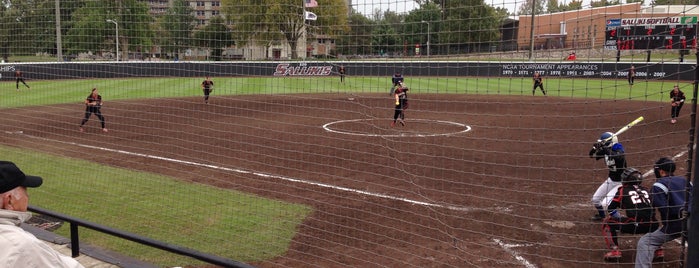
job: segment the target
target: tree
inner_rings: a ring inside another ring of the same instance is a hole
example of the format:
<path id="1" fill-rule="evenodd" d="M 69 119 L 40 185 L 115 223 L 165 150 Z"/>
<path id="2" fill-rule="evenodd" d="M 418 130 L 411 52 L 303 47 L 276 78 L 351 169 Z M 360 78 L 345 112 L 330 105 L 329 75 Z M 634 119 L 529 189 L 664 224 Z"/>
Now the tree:
<path id="1" fill-rule="evenodd" d="M 173 54 L 179 54 L 184 49 L 191 45 L 191 39 L 196 23 L 196 18 L 193 14 L 193 10 L 190 6 L 188 0 L 175 0 L 172 5 L 159 20 L 158 27 L 158 43 L 160 44 L 163 51 L 173 52 Z"/>
<path id="2" fill-rule="evenodd" d="M 144 2 L 136 0 L 123 0 L 119 1 L 103 0 L 96 1 L 85 1 L 85 5 L 81 7 L 73 13 L 72 20 L 73 24 L 66 37 L 66 47 L 70 52 L 75 53 L 87 51 L 96 51 L 104 49 L 111 50 L 115 40 L 104 39 L 104 36 L 112 37 L 116 38 L 115 34 L 115 25 L 105 21 L 109 19 L 116 21 L 119 28 L 119 36 L 120 50 L 127 52 L 120 55 L 128 55 L 130 45 L 135 45 L 139 51 L 144 47 L 151 47 L 153 44 L 152 18 L 148 12 L 148 5 Z"/>
<path id="3" fill-rule="evenodd" d="M 219 61 L 222 59 L 222 52 L 224 48 L 235 44 L 230 31 L 225 24 L 224 20 L 221 16 L 217 16 L 210 19 L 208 24 L 194 34 L 200 46 L 211 49 L 211 56 L 214 60 Z"/>
<path id="4" fill-rule="evenodd" d="M 348 18 L 349 30 L 348 34 L 342 35 L 340 37 L 336 43 L 338 53 L 349 55 L 359 55 L 372 54 L 371 47 L 370 49 L 367 45 L 372 43 L 372 30 L 375 26 L 374 22 L 362 14 L 354 11 Z"/>
<path id="5" fill-rule="evenodd" d="M 610 6 L 619 4 L 619 0 L 602 0 L 598 1 L 591 1 L 590 5 L 592 8 L 599 7 Z"/>
<path id="6" fill-rule="evenodd" d="M 534 13 L 533 15 L 542 14 L 544 13 L 544 0 L 527 0 L 523 3 L 525 4 L 520 5 L 518 12 L 518 15 L 532 15 L 532 10 L 533 5 L 534 7 Z"/>
<path id="7" fill-rule="evenodd" d="M 56 31 L 55 0 L 0 0 L 0 35 L 5 37 L 0 40 L 0 54 L 3 60 L 7 61 L 10 55 L 28 54 L 32 55 L 41 52 L 52 54 L 56 54 Z M 62 25 L 65 26 L 69 20 L 70 16 L 77 6 L 81 5 L 81 1 L 64 1 L 61 4 L 61 15 Z M 65 34 L 65 27 L 62 27 L 62 33 Z"/>
<path id="8" fill-rule="evenodd" d="M 570 2 L 562 11 L 579 10 L 583 9 L 582 8 L 582 1 L 576 1 L 574 0 Z"/>
<path id="9" fill-rule="evenodd" d="M 559 4 L 558 0 L 548 0 L 546 7 L 547 12 L 550 13 L 554 13 L 563 11 L 563 9 L 562 5 Z"/>
<path id="10" fill-rule="evenodd" d="M 290 46 L 292 58 L 298 58 L 297 46 L 301 38 L 308 37 L 315 33 L 327 35 L 332 37 L 348 31 L 347 22 L 348 12 L 344 0 L 332 0 L 318 1 L 320 6 L 307 10 L 318 15 L 317 21 L 307 21 L 304 16 L 302 2 L 297 0 L 222 0 L 222 11 L 233 24 L 233 30 L 237 44 L 245 45 L 251 42 L 268 47 L 283 40 Z"/>
<path id="11" fill-rule="evenodd" d="M 466 49 L 470 51 L 478 48 L 482 46 L 489 46 L 500 39 L 500 27 L 506 16 L 498 12 L 491 6 L 485 4 L 483 0 L 462 0 L 458 1 L 445 1 L 444 14 L 445 18 L 439 30 L 439 42 L 443 44 L 449 44 L 450 48 L 457 49 Z M 443 53 L 450 53 L 446 51 Z"/>

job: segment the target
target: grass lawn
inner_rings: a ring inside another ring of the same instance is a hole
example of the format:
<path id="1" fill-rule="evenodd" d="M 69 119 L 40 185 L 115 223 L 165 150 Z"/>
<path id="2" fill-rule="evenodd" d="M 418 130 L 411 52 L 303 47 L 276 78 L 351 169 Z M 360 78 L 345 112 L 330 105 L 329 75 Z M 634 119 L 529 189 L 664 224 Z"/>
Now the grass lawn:
<path id="1" fill-rule="evenodd" d="M 202 78 L 125 78 L 121 79 L 46 80 L 28 81 L 31 90 L 20 88 L 22 92 L 15 92 L 15 81 L 0 83 L 0 108 L 75 103 L 82 103 L 93 87 L 97 87 L 108 108 L 110 101 L 134 99 L 184 97 L 202 96 L 200 84 Z M 214 78 L 215 89 L 212 95 L 269 94 L 328 93 L 388 93 L 390 86 L 389 77 L 347 77 L 346 84 L 341 84 L 337 77 L 312 78 L 304 77 L 293 78 L 245 77 L 240 78 L 224 77 Z M 665 100 L 667 93 L 677 81 L 642 80 L 638 79 L 633 87 L 629 86 L 624 79 L 549 78 L 545 78 L 544 84 L 549 96 L 584 98 L 647 100 L 656 101 Z M 449 77 L 407 77 L 406 83 L 412 94 L 428 93 L 457 94 L 531 95 L 532 82 L 530 77 L 514 78 L 483 77 L 479 78 Z M 690 81 L 679 81 L 682 90 L 688 92 L 691 86 Z"/>
<path id="2" fill-rule="evenodd" d="M 44 180 L 42 187 L 30 190 L 30 204 L 39 207 L 169 243 L 214 255 L 245 262 L 265 260 L 283 254 L 287 249 L 299 225 L 313 211 L 310 207 L 276 201 L 234 191 L 180 181 L 164 176 L 109 167 L 82 160 L 72 159 L 12 147 L 0 146 L 0 155 L 14 162 L 28 174 L 43 176 Z M 163 267 L 170 267 L 197 264 L 195 260 L 80 227 L 80 242 L 115 251 Z M 68 224 L 64 224 L 56 233 L 66 237 L 70 236 Z"/>

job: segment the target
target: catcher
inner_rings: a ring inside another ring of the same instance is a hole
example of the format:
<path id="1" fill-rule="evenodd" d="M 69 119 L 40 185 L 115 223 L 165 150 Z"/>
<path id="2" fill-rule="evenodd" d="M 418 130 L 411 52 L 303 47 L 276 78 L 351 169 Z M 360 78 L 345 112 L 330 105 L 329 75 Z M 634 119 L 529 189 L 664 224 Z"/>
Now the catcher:
<path id="1" fill-rule="evenodd" d="M 622 185 L 609 192 L 608 197 L 603 200 L 603 204 L 606 204 L 608 215 L 604 221 L 603 228 L 603 232 L 606 244 L 610 251 L 603 256 L 606 261 L 617 261 L 621 258 L 622 254 L 618 246 L 618 233 L 639 234 L 644 234 L 656 230 L 659 226 L 655 216 L 655 211 L 651 203 L 649 191 L 641 185 L 643 179 L 641 172 L 634 168 L 629 167 L 621 174 Z M 624 216 L 620 211 L 625 211 Z"/>
<path id="2" fill-rule="evenodd" d="M 680 90 L 678 85 L 675 85 L 673 89 L 670 93 L 671 103 L 671 123 L 674 124 L 677 122 L 676 118 L 679 117 L 679 114 L 685 100 L 685 94 Z"/>
<path id="3" fill-rule="evenodd" d="M 534 75 L 533 79 L 534 85 L 532 91 L 532 95 L 535 95 L 536 88 L 538 87 L 542 91 L 543 95 L 546 95 L 546 93 L 543 86 L 543 78 L 539 72 L 535 72 Z"/>
<path id="4" fill-rule="evenodd" d="M 206 76 L 206 78 L 201 84 L 202 89 L 204 94 L 204 101 L 207 105 L 210 93 L 213 91 L 214 83 L 210 78 L 209 76 Z"/>

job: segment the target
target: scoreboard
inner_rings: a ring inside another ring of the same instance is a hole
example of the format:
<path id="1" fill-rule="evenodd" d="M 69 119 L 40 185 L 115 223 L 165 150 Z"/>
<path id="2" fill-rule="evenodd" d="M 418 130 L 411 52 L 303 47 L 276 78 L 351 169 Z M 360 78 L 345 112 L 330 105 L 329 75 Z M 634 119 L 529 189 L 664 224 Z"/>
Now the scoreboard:
<path id="1" fill-rule="evenodd" d="M 682 19 L 671 20 L 671 18 L 663 20 L 653 19 L 654 20 L 634 19 L 626 20 L 619 19 L 607 21 L 607 26 L 605 30 L 605 48 L 617 50 L 638 50 L 661 49 L 692 49 L 697 47 L 696 32 L 696 17 L 682 17 Z M 695 22 L 690 24 L 680 24 L 680 22 Z M 654 22 L 652 23 L 638 24 L 639 20 L 641 22 Z M 671 24 L 663 23 L 663 22 L 679 22 Z"/>

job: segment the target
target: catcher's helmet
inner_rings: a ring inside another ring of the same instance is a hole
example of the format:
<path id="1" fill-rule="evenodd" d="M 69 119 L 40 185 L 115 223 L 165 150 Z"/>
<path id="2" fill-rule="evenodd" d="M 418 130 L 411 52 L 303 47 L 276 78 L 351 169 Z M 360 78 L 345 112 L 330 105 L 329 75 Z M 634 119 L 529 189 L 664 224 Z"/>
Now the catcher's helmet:
<path id="1" fill-rule="evenodd" d="M 603 132 L 597 142 L 599 142 L 603 144 L 603 146 L 608 147 L 610 147 L 615 144 L 618 143 L 618 138 L 611 132 Z"/>
<path id="2" fill-rule="evenodd" d="M 659 172 L 661 170 L 666 171 L 669 175 L 673 175 L 674 172 L 676 168 L 675 162 L 671 159 L 667 157 L 662 157 L 655 162 L 654 167 L 654 173 L 656 177 L 656 178 L 660 178 L 661 176 Z"/>
<path id="3" fill-rule="evenodd" d="M 621 176 L 622 182 L 622 183 L 627 184 L 633 184 L 637 185 L 641 183 L 642 183 L 642 175 L 640 171 L 634 168 L 630 167 L 625 169 Z"/>

